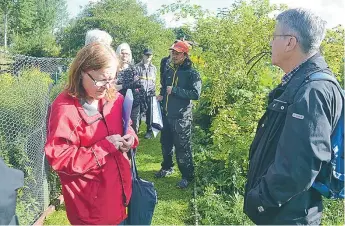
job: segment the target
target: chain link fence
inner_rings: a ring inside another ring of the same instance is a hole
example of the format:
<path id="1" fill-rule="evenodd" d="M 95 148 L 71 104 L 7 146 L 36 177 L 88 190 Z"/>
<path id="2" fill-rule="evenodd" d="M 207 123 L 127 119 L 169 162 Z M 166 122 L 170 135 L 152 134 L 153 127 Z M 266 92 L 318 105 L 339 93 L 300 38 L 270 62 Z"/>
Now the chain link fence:
<path id="1" fill-rule="evenodd" d="M 70 59 L 58 58 L 41 58 L 19 55 L 13 55 L 4 52 L 0 52 L 0 85 L 1 89 L 0 96 L 0 156 L 9 166 L 23 171 L 25 176 L 24 185 L 18 192 L 17 207 L 16 211 L 21 225 L 26 225 L 33 224 L 48 206 L 51 201 L 59 195 L 60 189 L 58 177 L 50 169 L 45 158 L 44 150 L 44 145 L 46 140 L 47 114 L 50 102 L 49 94 L 52 86 L 67 69 Z"/>
<path id="2" fill-rule="evenodd" d="M 2 54 L 4 58 L 8 61 L 1 65 L 4 69 L 0 68 L 0 73 L 5 72 L 9 72 L 13 75 L 18 76 L 20 73 L 22 71 L 29 68 L 36 68 L 43 72 L 48 73 L 55 83 L 60 78 L 61 74 L 67 70 L 68 65 L 71 60 L 70 58 L 50 58 L 44 57 L 40 58 L 16 54 L 17 55 L 12 55 L 4 52 L 0 52 L 0 57 Z"/>

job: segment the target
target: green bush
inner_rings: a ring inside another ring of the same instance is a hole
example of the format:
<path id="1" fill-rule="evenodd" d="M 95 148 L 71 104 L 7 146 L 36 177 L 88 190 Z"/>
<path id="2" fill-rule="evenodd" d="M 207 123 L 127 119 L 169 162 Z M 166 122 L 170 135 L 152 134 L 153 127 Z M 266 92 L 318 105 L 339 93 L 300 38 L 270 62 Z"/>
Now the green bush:
<path id="1" fill-rule="evenodd" d="M 13 42 L 12 51 L 16 53 L 26 55 L 40 57 L 44 56 L 47 57 L 57 57 L 60 53 L 61 47 L 56 44 L 55 36 L 49 31 L 34 30 L 29 33 L 13 36 Z"/>
<path id="2" fill-rule="evenodd" d="M 53 102 L 58 95 L 63 91 L 67 83 L 67 81 L 68 73 L 66 72 L 62 74 L 60 78 L 57 82 L 51 89 L 49 94 L 50 102 Z"/>
<path id="3" fill-rule="evenodd" d="M 242 211 L 243 201 L 243 196 L 236 194 L 231 196 L 227 195 L 221 195 L 216 192 L 216 188 L 211 185 L 206 187 L 203 191 L 203 196 L 197 196 L 195 201 L 198 208 L 199 220 L 200 224 L 205 225 L 245 225 L 252 224 L 248 217 L 245 216 Z"/>
<path id="4" fill-rule="evenodd" d="M 41 169 L 45 169 L 42 149 L 45 141 L 46 127 L 46 117 L 49 101 L 48 96 L 49 90 L 49 86 L 52 82 L 48 74 L 42 73 L 36 69 L 30 69 L 22 72 L 19 77 L 15 77 L 9 74 L 4 74 L 0 76 L 0 86 L 2 90 L 0 94 L 0 155 L 9 166 L 20 170 L 24 172 L 24 187 L 18 191 L 17 210 L 17 214 L 21 224 L 32 224 L 35 219 L 44 209 L 45 204 L 43 187 L 45 179 Z"/>
<path id="5" fill-rule="evenodd" d="M 322 222 L 323 225 L 344 225 L 345 220 L 344 217 L 344 204 L 345 204 L 343 200 L 334 200 L 324 199 L 323 202 L 324 208 Z"/>
<path id="6" fill-rule="evenodd" d="M 158 66 L 161 58 L 168 55 L 168 49 L 174 40 L 174 35 L 171 29 L 166 29 L 156 15 L 148 15 L 146 6 L 139 1 L 131 0 L 103 0 L 95 3 L 91 3 L 86 6 L 76 19 L 72 20 L 68 26 L 59 34 L 58 40 L 62 48 L 61 52 L 63 56 L 74 57 L 77 51 L 84 46 L 86 32 L 91 29 L 98 28 L 106 31 L 113 37 L 113 46 L 115 50 L 120 43 L 127 42 L 131 47 L 134 61 L 137 63 L 141 61 L 142 57 L 142 52 L 145 48 L 149 48 L 153 49 L 154 55 L 153 61 L 154 65 Z"/>

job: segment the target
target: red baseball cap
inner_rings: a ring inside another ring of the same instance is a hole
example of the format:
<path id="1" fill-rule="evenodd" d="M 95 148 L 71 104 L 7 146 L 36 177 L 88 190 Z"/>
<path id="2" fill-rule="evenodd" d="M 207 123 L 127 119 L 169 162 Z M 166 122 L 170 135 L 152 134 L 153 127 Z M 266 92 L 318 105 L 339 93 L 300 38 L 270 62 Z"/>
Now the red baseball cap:
<path id="1" fill-rule="evenodd" d="M 178 52 L 188 53 L 189 51 L 189 44 L 183 41 L 179 41 L 177 42 L 170 48 L 168 49 L 170 50 L 174 50 Z"/>

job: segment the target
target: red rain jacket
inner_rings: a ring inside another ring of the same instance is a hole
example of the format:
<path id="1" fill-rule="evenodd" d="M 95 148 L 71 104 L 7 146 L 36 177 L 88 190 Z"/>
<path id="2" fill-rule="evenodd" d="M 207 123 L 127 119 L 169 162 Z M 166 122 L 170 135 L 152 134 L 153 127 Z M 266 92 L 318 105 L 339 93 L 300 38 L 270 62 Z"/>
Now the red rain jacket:
<path id="1" fill-rule="evenodd" d="M 88 116 L 79 102 L 78 98 L 73 98 L 65 92 L 62 92 L 53 103 L 50 110 L 48 127 L 47 140 L 45 147 L 45 152 L 48 160 L 53 169 L 57 172 L 60 178 L 68 218 L 71 224 L 75 225 L 84 224 L 95 224 L 99 225 L 112 224 L 119 224 L 127 217 L 126 208 L 131 196 L 132 188 L 130 164 L 126 154 L 121 152 L 115 148 L 115 146 L 106 139 L 107 136 L 115 134 L 123 135 L 122 107 L 124 99 L 121 94 L 117 94 L 115 99 L 111 101 L 101 100 L 100 105 L 103 113 L 98 113 L 92 116 Z M 133 148 L 138 145 L 138 138 L 131 127 L 128 132 L 135 137 L 135 142 Z"/>

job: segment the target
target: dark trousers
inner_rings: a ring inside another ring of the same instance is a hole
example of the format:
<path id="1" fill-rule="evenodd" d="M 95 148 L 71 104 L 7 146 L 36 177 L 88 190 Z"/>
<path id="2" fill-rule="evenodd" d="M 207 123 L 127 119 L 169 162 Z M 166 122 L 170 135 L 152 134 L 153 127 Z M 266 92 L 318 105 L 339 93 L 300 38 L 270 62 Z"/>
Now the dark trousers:
<path id="1" fill-rule="evenodd" d="M 137 106 L 133 107 L 132 106 L 131 117 L 132 123 L 132 127 L 137 135 L 138 133 L 140 122 L 140 105 Z"/>
<path id="2" fill-rule="evenodd" d="M 163 160 L 162 164 L 162 168 L 166 170 L 173 167 L 173 147 L 175 147 L 176 159 L 178 166 L 183 178 L 191 181 L 194 177 L 194 167 L 192 154 L 191 143 L 191 127 L 192 119 L 171 119 L 163 116 L 163 129 L 161 132 L 161 139 Z"/>
<path id="3" fill-rule="evenodd" d="M 147 99 L 147 105 L 148 107 L 146 113 L 146 119 L 147 131 L 152 131 L 153 114 L 153 98 L 156 98 L 153 96 L 148 96 Z"/>
<path id="4" fill-rule="evenodd" d="M 145 100 L 146 100 L 146 104 L 147 108 L 145 112 L 141 112 L 141 115 L 145 114 L 146 119 L 145 119 L 147 127 L 147 132 L 152 132 L 152 128 L 153 116 L 153 98 L 155 98 L 155 96 L 147 96 Z M 141 123 L 141 116 L 140 118 L 140 125 Z"/>

